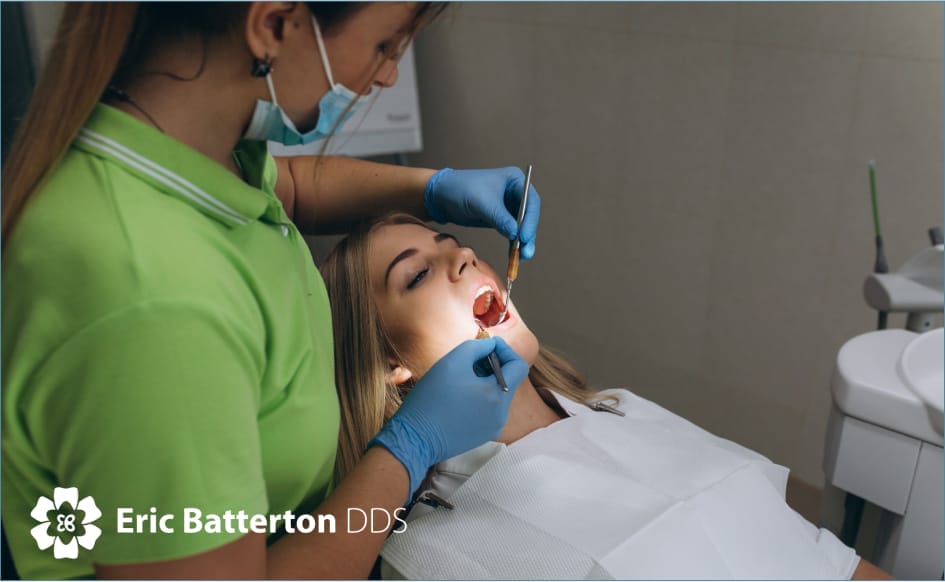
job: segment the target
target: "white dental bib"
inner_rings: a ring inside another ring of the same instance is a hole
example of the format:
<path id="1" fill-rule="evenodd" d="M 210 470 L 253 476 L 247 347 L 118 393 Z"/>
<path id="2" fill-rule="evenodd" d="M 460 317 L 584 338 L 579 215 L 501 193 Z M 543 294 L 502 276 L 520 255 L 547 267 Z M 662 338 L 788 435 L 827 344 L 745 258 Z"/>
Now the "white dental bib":
<path id="1" fill-rule="evenodd" d="M 408 517 L 406 531 L 391 535 L 383 549 L 384 572 L 412 579 L 736 579 L 849 579 L 860 558 L 829 532 L 810 524 L 785 504 L 784 496 L 788 470 L 739 445 L 714 436 L 666 410 L 624 390 L 609 390 L 626 416 L 591 410 L 560 397 L 558 401 L 572 416 L 530 434 L 508 446 L 492 442 L 436 466 L 431 490 L 453 505 L 455 509 L 416 507 Z"/>

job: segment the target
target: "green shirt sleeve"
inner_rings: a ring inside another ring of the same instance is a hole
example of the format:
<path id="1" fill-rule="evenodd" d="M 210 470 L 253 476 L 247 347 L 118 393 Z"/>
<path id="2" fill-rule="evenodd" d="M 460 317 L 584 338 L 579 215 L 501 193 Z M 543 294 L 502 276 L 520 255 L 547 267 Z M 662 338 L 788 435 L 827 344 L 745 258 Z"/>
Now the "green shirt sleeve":
<path id="1" fill-rule="evenodd" d="M 29 396 L 21 403 L 40 455 L 49 461 L 60 484 L 78 487 L 81 496 L 92 495 L 103 515 L 97 524 L 104 532 L 90 555 L 95 563 L 116 564 L 180 558 L 215 548 L 244 535 L 240 532 L 184 533 L 184 508 L 197 508 L 204 515 L 243 511 L 249 515 L 266 513 L 268 508 L 258 433 L 259 384 L 264 364 L 263 341 L 214 306 L 171 300 L 154 300 L 137 303 L 87 325 L 56 350 L 39 371 Z M 151 532 L 151 522 L 145 522 L 145 533 L 118 533 L 117 508 L 131 508 L 134 514 L 174 515 L 168 523 L 175 533 Z"/>

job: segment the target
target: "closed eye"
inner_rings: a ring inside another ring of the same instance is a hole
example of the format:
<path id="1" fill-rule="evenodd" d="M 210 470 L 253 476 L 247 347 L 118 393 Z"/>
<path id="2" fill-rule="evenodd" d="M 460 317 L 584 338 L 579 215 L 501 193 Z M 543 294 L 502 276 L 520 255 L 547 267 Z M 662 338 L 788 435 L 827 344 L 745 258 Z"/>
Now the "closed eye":
<path id="1" fill-rule="evenodd" d="M 388 286 L 391 272 L 396 265 L 402 261 L 407 259 L 419 253 L 418 248 L 408 248 L 396 256 L 388 265 L 384 277 L 385 287 Z M 444 240 L 452 240 L 458 247 L 460 244 L 456 237 L 447 233 L 435 233 L 433 237 L 434 242 L 438 243 Z M 420 281 L 415 278 L 407 288 L 411 288 L 410 285 Z M 418 274 L 421 280 L 423 278 Z"/>
<path id="2" fill-rule="evenodd" d="M 429 271 L 429 268 L 425 268 L 419 272 L 407 285 L 407 289 L 410 290 L 414 288 L 417 285 L 425 278 Z"/>

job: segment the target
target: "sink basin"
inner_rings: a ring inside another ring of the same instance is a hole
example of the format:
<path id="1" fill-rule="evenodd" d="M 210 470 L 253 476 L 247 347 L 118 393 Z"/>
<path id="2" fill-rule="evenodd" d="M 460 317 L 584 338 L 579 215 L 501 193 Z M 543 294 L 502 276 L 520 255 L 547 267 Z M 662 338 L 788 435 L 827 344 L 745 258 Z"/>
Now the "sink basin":
<path id="1" fill-rule="evenodd" d="M 896 368 L 904 383 L 926 406 L 932 424 L 939 434 L 943 434 L 943 425 L 945 425 L 945 330 L 940 328 L 921 334 L 905 346 Z"/>

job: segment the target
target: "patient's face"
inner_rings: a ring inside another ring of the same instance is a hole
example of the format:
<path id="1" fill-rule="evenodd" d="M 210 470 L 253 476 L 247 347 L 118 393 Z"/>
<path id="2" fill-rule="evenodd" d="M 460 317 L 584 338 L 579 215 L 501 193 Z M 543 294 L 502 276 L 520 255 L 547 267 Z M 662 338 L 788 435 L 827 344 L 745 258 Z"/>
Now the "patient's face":
<path id="1" fill-rule="evenodd" d="M 369 269 L 371 284 L 382 321 L 396 347 L 416 377 L 420 377 L 439 359 L 462 342 L 476 337 L 480 324 L 493 336 L 500 336 L 522 357 L 530 364 L 534 363 L 538 350 L 538 341 L 520 318 L 514 304 L 509 306 L 508 314 L 500 324 L 497 319 L 504 304 L 504 282 L 490 266 L 476 256 L 472 249 L 460 246 L 452 236 L 436 232 L 418 225 L 384 225 L 374 231 L 369 238 Z"/>

